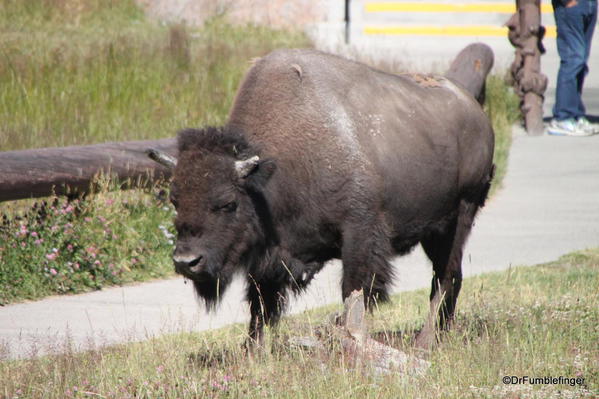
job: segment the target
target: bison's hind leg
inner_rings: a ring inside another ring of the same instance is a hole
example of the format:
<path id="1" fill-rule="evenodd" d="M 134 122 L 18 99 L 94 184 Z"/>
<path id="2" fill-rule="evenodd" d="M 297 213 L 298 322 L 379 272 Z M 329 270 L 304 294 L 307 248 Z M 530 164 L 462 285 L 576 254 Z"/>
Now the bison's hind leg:
<path id="1" fill-rule="evenodd" d="M 416 346 L 425 349 L 429 349 L 435 344 L 438 332 L 449 327 L 450 322 L 453 318 L 458 295 L 460 291 L 462 280 L 462 272 L 461 265 L 463 253 L 463 248 L 470 232 L 476 214 L 480 206 L 480 202 L 473 202 L 466 199 L 461 199 L 457 215 L 444 232 L 436 232 L 420 242 L 426 254 L 432 262 L 433 268 L 433 274 L 430 297 L 430 309 L 428 317 L 423 328 L 416 339 Z"/>

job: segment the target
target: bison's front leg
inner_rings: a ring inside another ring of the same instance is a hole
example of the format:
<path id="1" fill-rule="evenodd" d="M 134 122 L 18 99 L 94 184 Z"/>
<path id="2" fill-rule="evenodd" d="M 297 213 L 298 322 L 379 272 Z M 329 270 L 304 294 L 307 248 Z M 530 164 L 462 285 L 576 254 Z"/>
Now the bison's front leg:
<path id="1" fill-rule="evenodd" d="M 392 276 L 392 268 L 387 259 L 391 254 L 388 236 L 383 228 L 377 225 L 367 229 L 363 224 L 345 230 L 343 236 L 342 259 L 343 266 L 342 293 L 344 301 L 355 290 L 364 290 L 365 305 L 370 309 L 378 302 L 388 301 L 387 285 L 390 281 Z"/>
<path id="2" fill-rule="evenodd" d="M 260 345 L 263 343 L 264 325 L 274 325 L 278 321 L 286 303 L 285 291 L 285 287 L 278 282 L 268 281 L 256 281 L 250 275 L 247 280 L 247 299 L 249 303 L 251 316 L 249 328 L 249 346 Z"/>

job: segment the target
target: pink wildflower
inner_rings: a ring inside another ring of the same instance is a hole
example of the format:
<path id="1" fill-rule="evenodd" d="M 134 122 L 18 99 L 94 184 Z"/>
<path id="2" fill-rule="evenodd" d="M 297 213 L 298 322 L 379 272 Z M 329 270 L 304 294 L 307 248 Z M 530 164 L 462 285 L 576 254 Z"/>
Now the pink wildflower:
<path id="1" fill-rule="evenodd" d="M 35 238 L 36 237 L 38 237 L 38 233 L 34 231 L 30 233 L 31 236 Z"/>
<path id="2" fill-rule="evenodd" d="M 19 237 L 22 237 L 26 235 L 28 232 L 28 230 L 26 226 L 24 225 L 20 225 L 20 230 L 15 234 Z"/>
<path id="3" fill-rule="evenodd" d="M 51 261 L 55 260 L 57 258 L 58 254 L 56 252 L 52 252 L 52 253 L 46 255 L 46 258 Z"/>
<path id="4" fill-rule="evenodd" d="M 97 247 L 91 246 L 87 248 L 86 247 L 86 252 L 91 256 L 94 258 L 96 258 L 98 251 Z"/>
<path id="5" fill-rule="evenodd" d="M 63 215 L 65 215 L 71 213 L 74 209 L 72 205 L 68 205 L 59 212 Z"/>
<path id="6" fill-rule="evenodd" d="M 58 274 L 58 272 L 53 268 L 50 269 L 50 274 L 54 276 Z"/>

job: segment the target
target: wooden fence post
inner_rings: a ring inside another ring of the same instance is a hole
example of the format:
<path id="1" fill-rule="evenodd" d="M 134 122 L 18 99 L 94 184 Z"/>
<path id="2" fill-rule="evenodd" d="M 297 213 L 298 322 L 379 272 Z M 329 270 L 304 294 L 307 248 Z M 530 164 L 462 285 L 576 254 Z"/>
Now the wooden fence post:
<path id="1" fill-rule="evenodd" d="M 514 61 L 511 66 L 511 75 L 516 92 L 521 97 L 521 111 L 524 118 L 526 130 L 529 135 L 540 135 L 544 133 L 543 118 L 543 109 L 544 93 L 547 87 L 547 77 L 541 73 L 541 56 L 545 51 L 542 41 L 546 29 L 541 25 L 540 0 L 516 0 L 517 12 L 505 23 L 509 29 L 508 38 L 512 45 L 516 48 Z"/>
<path id="2" fill-rule="evenodd" d="M 344 21 L 344 36 L 345 44 L 349 44 L 350 40 L 350 9 L 350 0 L 345 0 Z"/>

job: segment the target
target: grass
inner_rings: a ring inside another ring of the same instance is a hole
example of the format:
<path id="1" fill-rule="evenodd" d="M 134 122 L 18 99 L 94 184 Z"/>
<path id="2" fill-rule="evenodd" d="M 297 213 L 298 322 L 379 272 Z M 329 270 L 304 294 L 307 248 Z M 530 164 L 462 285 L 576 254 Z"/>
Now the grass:
<path id="1" fill-rule="evenodd" d="M 353 397 L 376 398 L 500 398 L 505 399 L 596 398 L 599 393 L 599 310 L 596 305 L 599 298 L 599 248 L 567 255 L 552 263 L 531 267 L 521 267 L 465 279 L 455 325 L 429 357 L 432 365 L 427 374 L 419 377 L 398 374 L 378 375 L 366 369 L 354 370 L 347 358 L 340 354 L 330 356 L 292 348 L 286 344 L 288 336 L 310 335 L 315 325 L 324 321 L 331 307 L 311 311 L 306 314 L 284 319 L 276 334 L 270 333 L 269 349 L 249 358 L 241 348 L 245 326 L 232 326 L 216 331 L 166 336 L 146 342 L 122 345 L 83 353 L 72 353 L 18 361 L 6 360 L 0 363 L 0 398 L 204 398 L 246 397 L 251 398 L 333 398 Z M 386 305 L 372 315 L 370 330 L 390 334 L 399 330 L 410 336 L 414 327 L 422 323 L 428 295 L 426 289 L 394 296 L 392 305 Z M 528 384 L 506 385 L 501 382 L 503 376 L 560 377 L 572 378 L 573 385 Z M 410 345 L 407 339 L 399 343 L 409 352 Z"/>
<path id="2" fill-rule="evenodd" d="M 496 171 L 494 181 L 491 190 L 491 195 L 501 188 L 504 176 L 507 170 L 507 164 L 510 146 L 512 137 L 511 133 L 513 124 L 521 117 L 519 109 L 519 99 L 511 87 L 507 85 L 505 79 L 499 75 L 492 75 L 487 78 L 486 86 L 485 111 L 491 120 L 495 133 L 495 145 L 494 162 L 496 166 Z"/>
<path id="3" fill-rule="evenodd" d="M 37 203 L 29 210 L 0 223 L 0 305 L 26 299 L 34 299 L 55 294 L 78 293 L 90 290 L 97 290 L 109 285 L 116 285 L 173 275 L 170 257 L 173 245 L 173 229 L 171 221 L 174 212 L 171 206 L 157 198 L 152 191 L 144 192 L 133 192 L 104 189 L 85 200 L 56 199 Z"/>
<path id="4" fill-rule="evenodd" d="M 201 29 L 193 30 L 180 26 L 163 26 L 145 19 L 132 0 L 5 0 L 0 3 L 0 87 L 0 149 L 5 150 L 102 142 L 169 137 L 182 127 L 223 123 L 229 111 L 236 89 L 252 58 L 263 55 L 276 48 L 308 45 L 307 39 L 300 33 L 277 31 L 255 26 L 233 27 L 216 16 Z"/>
<path id="5" fill-rule="evenodd" d="M 301 34 L 271 30 L 256 26 L 232 27 L 216 16 L 201 29 L 192 30 L 183 26 L 163 26 L 147 20 L 131 0 L 3 0 L 0 6 L 0 150 L 85 144 L 113 140 L 119 141 L 168 137 L 183 127 L 221 124 L 225 121 L 237 87 L 252 58 L 279 47 L 301 47 L 309 44 Z M 48 198 L 45 206 L 29 201 L 0 204 L 0 214 L 7 215 L 0 225 L 0 305 L 57 294 L 77 293 L 125 283 L 173 275 L 170 257 L 172 250 L 172 209 L 157 197 L 158 188 L 146 191 L 112 192 L 105 190 L 82 201 L 70 203 L 63 199 Z M 500 182 L 505 169 L 512 123 L 518 115 L 517 100 L 499 76 L 490 76 L 487 83 L 487 110 L 493 122 L 497 136 L 496 160 L 498 170 L 496 182 Z M 383 63 L 374 67 L 401 68 Z"/>
<path id="6" fill-rule="evenodd" d="M 132 0 L 3 0 L 0 6 L 0 150 L 85 144 L 97 142 L 171 137 L 182 127 L 221 124 L 225 121 L 237 87 L 252 59 L 280 47 L 307 46 L 307 40 L 299 33 L 276 31 L 256 26 L 232 27 L 216 16 L 201 29 L 193 30 L 177 25 L 165 26 L 146 20 Z M 171 275 L 172 229 L 172 210 L 157 197 L 157 189 L 148 191 L 110 192 L 106 189 L 84 201 L 68 202 L 64 199 L 48 198 L 45 205 L 28 201 L 0 204 L 0 214 L 6 215 L 0 224 L 0 305 L 54 294 L 77 293 L 113 285 Z"/>

